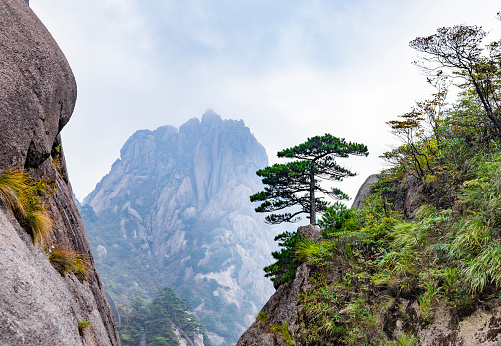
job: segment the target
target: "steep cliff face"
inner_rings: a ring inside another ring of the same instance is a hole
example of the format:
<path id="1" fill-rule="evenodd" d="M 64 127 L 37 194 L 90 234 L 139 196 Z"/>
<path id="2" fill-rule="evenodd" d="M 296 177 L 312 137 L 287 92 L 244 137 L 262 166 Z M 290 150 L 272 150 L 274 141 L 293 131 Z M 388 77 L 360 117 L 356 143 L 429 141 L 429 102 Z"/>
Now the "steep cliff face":
<path id="1" fill-rule="evenodd" d="M 130 295 L 139 293 L 148 296 L 156 285 L 167 285 L 192 303 L 216 344 L 236 339 L 252 321 L 259 309 L 273 292 L 272 284 L 263 275 L 262 268 L 269 263 L 274 246 L 273 237 L 278 230 L 265 226 L 249 200 L 249 195 L 263 188 L 255 172 L 268 164 L 265 151 L 242 121 L 224 120 L 209 109 L 200 120 L 193 118 L 178 129 L 169 126 L 161 127 L 154 131 L 143 130 L 135 133 L 122 148 L 120 160 L 115 162 L 110 172 L 83 202 L 84 221 L 88 219 L 91 243 L 96 250 L 107 254 L 100 264 L 105 280 L 112 293 Z M 129 264 L 119 272 L 113 265 L 120 259 Z M 130 281 L 120 280 L 122 273 L 128 273 Z M 97 216 L 92 222 L 93 211 Z"/>
<path id="2" fill-rule="evenodd" d="M 52 233 L 47 242 L 56 247 L 62 246 L 87 256 L 89 268 L 88 279 L 81 282 L 72 274 L 60 275 L 49 262 L 44 250 L 34 247 L 32 238 L 4 205 L 0 206 L 0 345 L 50 344 L 57 345 L 120 345 L 119 339 L 91 253 L 80 217 L 72 198 L 72 190 L 68 178 L 59 133 L 70 118 L 76 101 L 76 84 L 71 70 L 64 56 L 50 34 L 23 0 L 0 0 L 0 171 L 15 167 L 25 167 L 35 179 L 41 179 L 50 186 L 52 191 L 43 196 L 53 219 Z M 90 322 L 85 334 L 81 335 L 78 329 L 78 322 Z M 56 167 L 52 161 L 57 155 Z"/>

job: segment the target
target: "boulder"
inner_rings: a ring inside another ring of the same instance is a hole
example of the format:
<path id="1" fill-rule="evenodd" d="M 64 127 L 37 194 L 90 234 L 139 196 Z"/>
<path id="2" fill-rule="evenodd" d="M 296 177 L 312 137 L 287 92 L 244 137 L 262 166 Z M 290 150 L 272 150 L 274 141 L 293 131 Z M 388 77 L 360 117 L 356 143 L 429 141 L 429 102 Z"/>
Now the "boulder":
<path id="1" fill-rule="evenodd" d="M 297 233 L 301 235 L 312 241 L 319 241 L 323 238 L 320 234 L 320 229 L 318 226 L 314 225 L 305 225 L 307 226 L 302 226 L 298 227 Z"/>
<path id="2" fill-rule="evenodd" d="M 60 131 L 70 118 L 75 105 L 77 87 L 72 71 L 64 55 L 50 34 L 26 3 L 21 0 L 0 0 L 0 75 L 0 122 L 1 126 L 0 137 L 0 171 L 13 166 L 37 167 L 50 156 L 53 149 L 59 145 L 57 138 Z"/>

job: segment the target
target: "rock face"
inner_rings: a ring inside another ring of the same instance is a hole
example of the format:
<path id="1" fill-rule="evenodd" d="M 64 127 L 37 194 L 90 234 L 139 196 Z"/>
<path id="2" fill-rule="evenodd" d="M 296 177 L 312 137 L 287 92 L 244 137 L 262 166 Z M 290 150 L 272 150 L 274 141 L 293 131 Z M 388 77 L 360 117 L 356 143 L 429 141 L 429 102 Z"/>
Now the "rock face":
<path id="1" fill-rule="evenodd" d="M 253 320 L 259 309 L 274 291 L 269 279 L 264 278 L 262 268 L 271 262 L 271 252 L 276 249 L 273 239 L 278 230 L 266 226 L 249 201 L 249 196 L 263 188 L 255 172 L 268 164 L 265 151 L 242 121 L 224 120 L 209 109 L 200 120 L 193 118 L 177 129 L 167 125 L 154 131 L 144 130 L 136 132 L 121 149 L 121 158 L 114 163 L 109 174 L 103 178 L 96 188 L 83 202 L 82 211 L 92 246 L 97 251 L 99 246 L 107 248 L 106 259 L 98 265 L 112 294 L 137 295 L 150 299 L 157 285 L 172 287 L 182 298 L 188 299 L 205 325 L 214 343 L 235 342 L 238 337 Z M 112 265 L 119 260 L 124 271 L 119 271 Z M 121 280 L 122 275 L 128 275 L 129 281 Z"/>
<path id="2" fill-rule="evenodd" d="M 298 313 L 301 308 L 299 301 L 300 294 L 304 294 L 308 291 L 309 285 L 308 281 L 310 269 L 303 263 L 297 270 L 295 279 L 291 282 L 281 285 L 265 305 L 262 310 L 262 317 L 257 319 L 244 333 L 238 341 L 237 345 L 242 346 L 246 346 L 255 345 L 264 346 L 287 345 L 279 334 L 270 330 L 273 325 L 288 326 L 289 333 L 294 337 L 294 333 L 298 331 L 301 325 L 301 321 L 298 317 Z"/>
<path id="3" fill-rule="evenodd" d="M 355 198 L 353 202 L 352 207 L 354 209 L 358 209 L 363 207 L 365 199 L 370 195 L 373 193 L 371 186 L 377 182 L 378 178 L 377 174 L 371 174 L 366 180 L 359 189 Z"/>
<path id="4" fill-rule="evenodd" d="M 50 34 L 23 0 L 0 0 L 0 171 L 16 166 L 25 167 L 35 177 L 45 179 L 53 188 L 53 192 L 44 196 L 54 222 L 52 235 L 48 242 L 56 246 L 64 246 L 87 256 L 90 268 L 88 280 L 81 282 L 72 274 L 60 275 L 52 266 L 43 250 L 35 248 L 31 238 L 13 216 L 11 211 L 0 204 L 0 345 L 120 345 L 119 339 L 97 270 L 94 263 L 80 217 L 72 198 L 72 190 L 68 180 L 59 133 L 70 117 L 76 101 L 76 84 L 71 70 L 63 54 Z M 82 337 L 78 330 L 78 321 L 89 321 L 90 325 Z M 51 160 L 58 155 L 57 169 Z"/>
<path id="5" fill-rule="evenodd" d="M 0 121 L 2 127 L 0 133 L 0 169 L 15 166 L 37 167 L 50 156 L 55 145 L 57 136 L 72 114 L 76 98 L 76 84 L 71 70 L 63 54 L 52 37 L 31 10 L 22 0 L 1 0 L 0 5 L 0 50 L 1 54 L 0 65 Z"/>

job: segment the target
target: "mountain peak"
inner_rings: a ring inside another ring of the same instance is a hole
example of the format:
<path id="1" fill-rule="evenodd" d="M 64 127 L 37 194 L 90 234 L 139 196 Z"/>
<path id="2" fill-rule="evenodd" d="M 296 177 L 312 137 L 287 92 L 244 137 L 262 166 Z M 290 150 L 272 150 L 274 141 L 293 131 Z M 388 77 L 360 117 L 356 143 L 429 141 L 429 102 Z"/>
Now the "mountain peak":
<path id="1" fill-rule="evenodd" d="M 207 109 L 203 115 L 201 120 L 202 124 L 212 123 L 217 122 L 221 122 L 222 120 L 221 116 L 214 112 L 215 111 L 211 109 Z"/>

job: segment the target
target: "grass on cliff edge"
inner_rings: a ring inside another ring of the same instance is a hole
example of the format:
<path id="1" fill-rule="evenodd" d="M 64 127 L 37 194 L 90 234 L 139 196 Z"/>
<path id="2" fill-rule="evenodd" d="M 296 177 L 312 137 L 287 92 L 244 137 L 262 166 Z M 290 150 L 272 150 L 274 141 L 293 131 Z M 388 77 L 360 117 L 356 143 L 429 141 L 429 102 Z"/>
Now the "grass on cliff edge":
<path id="1" fill-rule="evenodd" d="M 52 248 L 46 251 L 48 258 L 53 267 L 63 276 L 66 272 L 70 273 L 74 273 L 81 282 L 87 279 L 89 271 L 89 265 L 87 259 L 84 255 L 74 251 L 65 247 L 58 247 L 56 248 Z"/>
<path id="2" fill-rule="evenodd" d="M 0 200 L 6 207 L 12 211 L 18 221 L 25 229 L 31 233 L 35 245 L 44 247 L 51 231 L 52 223 L 52 219 L 48 210 L 42 198 L 40 187 L 29 174 L 26 170 L 19 168 L 12 168 L 0 173 Z"/>

